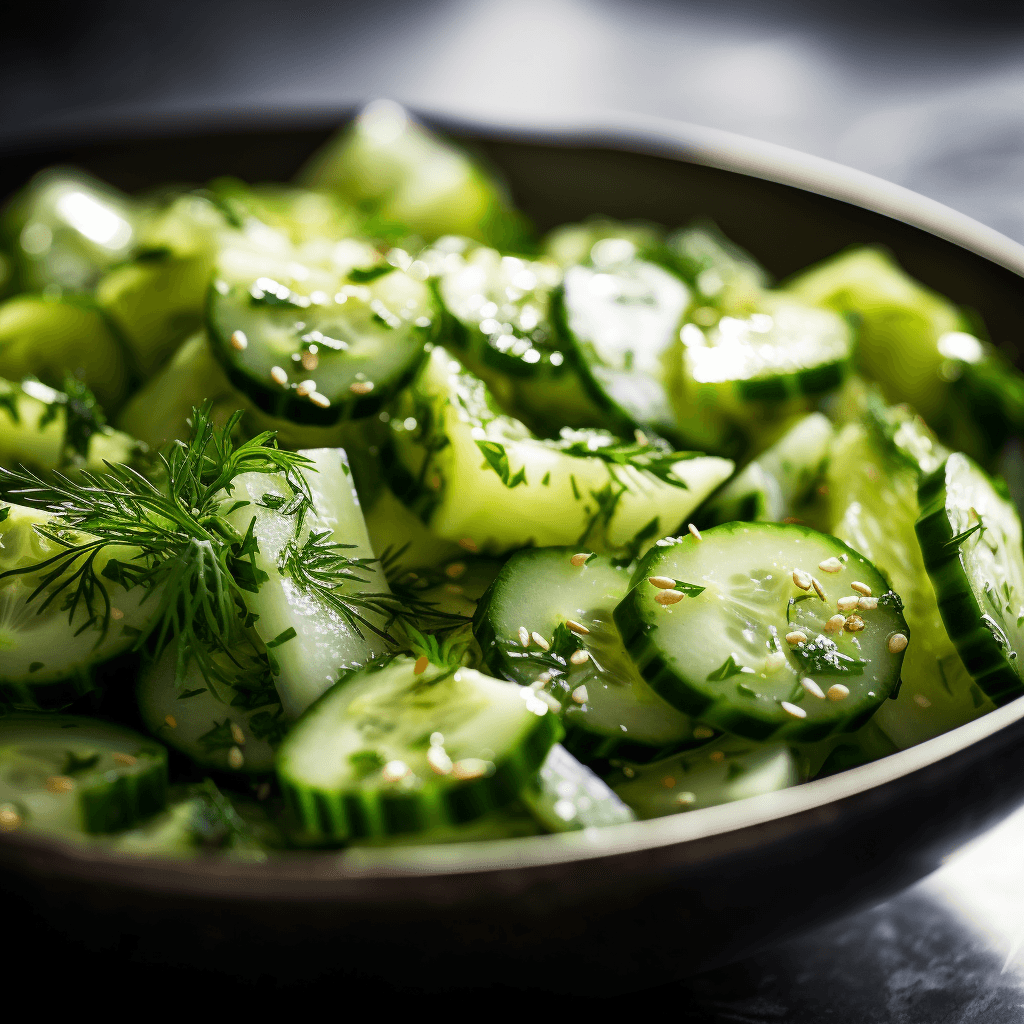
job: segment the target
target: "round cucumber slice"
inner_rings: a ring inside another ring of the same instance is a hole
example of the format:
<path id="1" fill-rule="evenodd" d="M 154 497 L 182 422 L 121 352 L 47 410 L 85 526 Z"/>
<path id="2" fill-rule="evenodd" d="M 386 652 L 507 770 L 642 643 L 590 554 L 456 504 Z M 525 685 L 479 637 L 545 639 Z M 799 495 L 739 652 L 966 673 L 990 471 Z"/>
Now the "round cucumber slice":
<path id="1" fill-rule="evenodd" d="M 278 774 L 288 804 L 312 840 L 325 841 L 426 831 L 434 827 L 469 822 L 512 801 L 541 766 L 561 730 L 556 716 L 530 689 L 494 679 L 467 668 L 441 668 L 403 657 L 362 670 L 340 681 L 305 713 L 283 742 L 278 759 Z"/>
<path id="2" fill-rule="evenodd" d="M 348 276 L 297 266 L 279 267 L 274 277 L 245 275 L 241 281 L 217 280 L 209 295 L 208 322 L 212 346 L 230 381 L 265 412 L 301 423 L 328 424 L 373 414 L 409 380 L 420 362 L 436 316 L 430 291 L 422 282 L 386 264 L 359 275 L 357 266 Z M 234 268 L 233 277 L 241 275 L 245 267 Z M 359 251 L 360 263 L 371 257 Z"/>
<path id="3" fill-rule="evenodd" d="M 630 592 L 614 612 L 628 650 L 652 688 L 677 708 L 727 732 L 755 739 L 777 736 L 807 742 L 862 725 L 897 686 L 908 632 L 900 601 L 871 563 L 840 541 L 798 525 L 732 523 L 695 535 L 659 541 L 637 567 Z M 853 583 L 871 593 L 863 597 Z"/>
<path id="4" fill-rule="evenodd" d="M 954 452 L 934 472 L 923 479 L 918 490 L 921 514 L 915 527 L 925 565 L 935 591 L 942 620 L 966 668 L 984 693 L 999 706 L 1024 693 L 1020 656 L 1024 649 L 1024 562 L 1021 523 L 1011 503 L 1000 496 L 985 473 L 965 455 Z"/>
<path id="5" fill-rule="evenodd" d="M 694 724 L 689 716 L 673 708 L 646 683 L 627 654 L 611 615 L 628 590 L 630 574 L 606 556 L 578 553 L 570 548 L 539 548 L 517 552 L 506 563 L 478 605 L 473 628 L 487 665 L 497 674 L 525 685 L 540 683 L 562 703 L 567 749 L 586 759 L 616 757 L 646 761 L 693 741 Z M 538 635 L 550 648 L 545 650 L 535 639 Z M 565 625 L 568 621 L 577 625 L 577 633 Z"/>
<path id="6" fill-rule="evenodd" d="M 56 716 L 11 716 L 0 719 L 0 804 L 5 829 L 21 828 L 71 837 L 80 833 L 108 833 L 123 830 L 163 809 L 167 797 L 167 753 L 160 745 L 123 728 L 82 717 Z"/>

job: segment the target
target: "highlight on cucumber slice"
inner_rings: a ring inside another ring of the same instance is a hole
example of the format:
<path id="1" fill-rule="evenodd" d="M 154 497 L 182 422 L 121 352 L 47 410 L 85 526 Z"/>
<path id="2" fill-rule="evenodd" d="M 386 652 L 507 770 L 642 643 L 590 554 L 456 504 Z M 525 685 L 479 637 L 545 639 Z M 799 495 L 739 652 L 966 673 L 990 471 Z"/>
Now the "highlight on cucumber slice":
<path id="1" fill-rule="evenodd" d="M 623 252 L 623 241 L 631 248 L 633 254 L 645 259 L 656 259 L 665 255 L 665 230 L 658 225 L 641 221 L 622 221 L 596 217 L 582 222 L 562 225 L 551 230 L 543 240 L 542 253 L 564 268 L 593 261 L 600 263 L 605 256 Z"/>
<path id="2" fill-rule="evenodd" d="M 1021 523 L 1011 503 L 1000 496 L 986 474 L 964 454 L 954 453 L 936 470 L 922 480 L 919 489 L 921 515 L 915 526 L 926 568 L 935 591 L 942 620 L 966 668 L 984 693 L 999 706 L 1024 693 L 1020 656 L 1024 649 L 1024 570 Z"/>
<path id="3" fill-rule="evenodd" d="M 377 663 L 340 681 L 307 711 L 285 739 L 278 756 L 278 776 L 288 804 L 309 837 L 316 841 L 340 841 L 359 837 L 419 833 L 435 828 L 472 821 L 512 802 L 541 766 L 562 731 L 556 717 L 532 690 L 488 677 L 472 669 L 436 666 L 403 657 Z"/>
<path id="4" fill-rule="evenodd" d="M 653 689 L 677 708 L 721 730 L 753 739 L 786 738 L 807 742 L 862 725 L 897 686 L 908 632 L 900 601 L 871 562 L 838 540 L 798 525 L 731 523 L 694 535 L 662 540 L 642 559 L 633 576 L 632 589 L 614 613 L 628 651 Z M 871 592 L 864 596 L 853 583 Z"/>
<path id="5" fill-rule="evenodd" d="M 126 590 L 114 580 L 104 580 L 113 610 L 107 623 L 101 598 L 95 598 L 91 610 L 83 600 L 73 608 L 65 607 L 64 595 L 75 590 L 70 580 L 81 567 L 79 560 L 63 574 L 50 581 L 51 570 L 41 564 L 65 549 L 44 532 L 54 527 L 48 514 L 22 506 L 0 504 L 0 697 L 17 708 L 60 708 L 91 688 L 90 668 L 131 647 L 158 603 L 141 586 Z M 129 561 L 137 549 L 106 547 L 96 557 L 92 565 L 99 576 L 112 560 Z M 79 541 L 87 535 L 74 534 Z"/>
<path id="6" fill-rule="evenodd" d="M 794 786 L 801 781 L 796 759 L 788 746 L 780 743 L 760 744 L 731 737 L 645 766 L 627 766 L 615 776 L 614 791 L 642 820 L 695 810 L 779 791 Z"/>
<path id="7" fill-rule="evenodd" d="M 869 405 L 860 418 L 844 427 L 833 442 L 826 479 L 829 531 L 869 558 L 901 596 L 912 642 L 906 650 L 901 670 L 902 684 L 894 698 L 884 702 L 873 719 L 901 750 L 979 717 L 995 707 L 970 676 L 946 631 L 914 526 L 920 514 L 918 487 L 922 473 L 934 472 L 948 454 L 918 417 L 905 410 Z"/>
<path id="8" fill-rule="evenodd" d="M 809 494 L 821 477 L 834 433 L 831 423 L 821 413 L 812 413 L 801 418 L 776 442 L 760 454 L 714 495 L 702 512 L 702 524 L 710 526 L 737 520 L 778 522 L 796 514 L 799 505 Z"/>
<path id="9" fill-rule="evenodd" d="M 648 686 L 625 651 L 612 615 L 629 588 L 630 574 L 606 556 L 575 552 L 570 548 L 540 548 L 521 550 L 510 557 L 477 607 L 473 628 L 485 662 L 495 674 L 526 685 L 540 686 L 562 704 L 567 750 L 586 759 L 621 757 L 638 761 L 650 760 L 692 742 L 695 725 L 689 716 L 675 709 Z"/>
<path id="10" fill-rule="evenodd" d="M 122 727 L 82 717 L 13 715 L 0 718 L 0 800 L 5 830 L 24 829 L 71 838 L 80 833 L 111 833 L 130 827 L 163 809 L 167 797 L 167 761 L 165 748 Z"/>
<path id="11" fill-rule="evenodd" d="M 209 297 L 208 322 L 212 347 L 232 383 L 266 413 L 303 423 L 329 424 L 374 413 L 410 379 L 422 357 L 424 343 L 430 339 L 436 315 L 431 294 L 424 283 L 385 263 L 367 245 L 351 240 L 337 244 L 326 269 L 287 263 L 283 267 L 262 257 L 250 262 L 261 268 L 228 265 L 228 253 L 221 253 L 219 274 Z"/>
<path id="12" fill-rule="evenodd" d="M 442 348 L 435 347 L 412 387 L 400 399 L 390 419 L 394 455 L 391 486 L 437 535 L 460 543 L 468 549 L 494 554 L 529 545 L 581 544 L 598 551 L 639 549 L 657 536 L 680 525 L 699 503 L 733 471 L 731 460 L 665 451 L 655 444 L 623 443 L 603 431 L 564 431 L 558 440 L 537 439 L 519 422 L 498 412 L 485 385 Z"/>
<path id="13" fill-rule="evenodd" d="M 554 744 L 536 776 L 522 791 L 521 798 L 530 811 L 549 832 L 563 832 L 623 823 L 636 820 L 635 814 L 597 775 L 577 760 L 560 744 Z"/>
<path id="14" fill-rule="evenodd" d="M 381 568 L 371 548 L 345 453 L 339 449 L 304 450 L 313 465 L 299 470 L 306 496 L 281 474 L 250 473 L 236 477 L 231 495 L 225 495 L 222 514 L 243 537 L 251 526 L 259 547 L 255 566 L 268 575 L 255 592 L 245 594 L 246 608 L 255 618 L 253 627 L 266 647 L 275 682 L 286 716 L 294 719 L 338 680 L 340 674 L 363 665 L 389 648 L 386 630 L 396 606 Z"/>
<path id="15" fill-rule="evenodd" d="M 235 685 L 205 681 L 195 661 L 190 663 L 181 686 L 175 684 L 177 651 L 172 644 L 155 662 L 145 666 L 139 677 L 137 696 L 140 714 L 150 732 L 200 765 L 214 769 L 259 773 L 273 770 L 275 750 L 287 728 L 266 657 L 252 648 L 241 647 L 231 651 L 231 659 L 222 655 L 214 658 L 219 668 L 232 676 Z"/>

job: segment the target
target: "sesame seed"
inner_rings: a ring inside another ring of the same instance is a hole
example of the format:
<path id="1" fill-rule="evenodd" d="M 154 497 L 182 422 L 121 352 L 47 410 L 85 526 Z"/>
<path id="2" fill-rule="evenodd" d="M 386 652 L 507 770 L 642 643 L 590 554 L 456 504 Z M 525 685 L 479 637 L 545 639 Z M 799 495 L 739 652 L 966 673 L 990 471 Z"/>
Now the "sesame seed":
<path id="1" fill-rule="evenodd" d="M 309 395 L 309 400 L 312 404 L 325 409 L 330 407 L 331 403 L 328 397 L 320 393 L 315 391 Z"/>
<path id="2" fill-rule="evenodd" d="M 840 612 L 849 612 L 858 607 L 860 598 L 855 595 L 850 595 L 839 598 L 837 602 L 837 607 Z"/>
<path id="3" fill-rule="evenodd" d="M 698 541 L 702 540 L 701 534 L 697 527 L 691 522 L 688 526 L 688 530 L 691 535 Z"/>
<path id="4" fill-rule="evenodd" d="M 114 762 L 123 766 L 130 767 L 137 763 L 137 758 L 129 754 L 119 752 L 115 752 L 111 755 Z"/>
<path id="5" fill-rule="evenodd" d="M 826 596 L 821 584 L 817 579 L 812 577 L 811 580 L 811 584 L 816 594 L 822 601 L 826 601 Z"/>
<path id="6" fill-rule="evenodd" d="M 837 683 L 830 686 L 827 692 L 828 699 L 834 702 L 842 701 L 848 697 L 850 693 L 849 688 L 842 684 Z"/>
<path id="7" fill-rule="evenodd" d="M 406 777 L 411 772 L 408 767 L 402 760 L 393 760 L 386 763 L 382 770 L 382 775 L 385 781 L 393 782 L 398 781 Z"/>
<path id="8" fill-rule="evenodd" d="M 110 611 L 110 615 L 113 620 L 118 621 L 122 620 L 124 617 L 124 612 L 120 609 L 115 607 L 111 607 Z"/>
<path id="9" fill-rule="evenodd" d="M 287 386 L 288 382 L 288 376 L 286 371 L 280 366 L 275 366 L 271 368 L 270 375 L 272 380 L 281 387 Z"/>
<path id="10" fill-rule="evenodd" d="M 927 708 L 931 706 L 931 701 L 922 694 L 916 694 L 914 697 L 914 701 L 922 708 Z"/>
<path id="11" fill-rule="evenodd" d="M 844 629 L 848 632 L 855 632 L 862 631 L 865 627 L 865 623 L 862 617 L 856 614 L 852 614 L 847 617 L 844 623 Z"/>
<path id="12" fill-rule="evenodd" d="M 716 750 L 709 753 L 709 759 L 714 762 L 722 762 L 725 758 L 725 753 L 720 750 Z"/>
<path id="13" fill-rule="evenodd" d="M 582 567 L 592 555 L 590 553 L 580 552 L 572 555 L 570 559 L 571 564 L 576 567 Z"/>
<path id="14" fill-rule="evenodd" d="M 685 595 L 681 591 L 667 590 L 660 590 L 658 594 L 654 598 L 656 602 L 663 606 L 670 606 L 682 601 Z"/>
<path id="15" fill-rule="evenodd" d="M 304 351 L 300 357 L 300 362 L 303 369 L 307 372 L 313 372 L 318 368 L 319 358 L 318 354 L 310 351 Z"/>
<path id="16" fill-rule="evenodd" d="M 429 660 L 426 655 L 420 655 L 417 659 L 414 665 L 414 675 L 421 675 L 426 669 L 429 663 Z"/>
<path id="17" fill-rule="evenodd" d="M 561 704 L 558 699 L 551 694 L 545 691 L 539 691 L 536 696 L 547 705 L 548 709 L 556 713 L 561 711 Z"/>
<path id="18" fill-rule="evenodd" d="M 247 348 L 248 342 L 247 336 L 240 330 L 235 330 L 230 337 L 230 345 L 237 351 L 243 351 Z"/>
<path id="19" fill-rule="evenodd" d="M 269 782 L 263 782 L 258 787 L 256 791 L 256 796 L 257 800 L 262 801 L 266 800 L 270 794 L 271 788 Z"/>
<path id="20" fill-rule="evenodd" d="M 457 779 L 464 780 L 478 778 L 489 774 L 493 767 L 491 763 L 479 758 L 464 758 L 452 764 L 451 774 Z"/>
<path id="21" fill-rule="evenodd" d="M 566 621 L 566 625 L 572 632 L 582 636 L 589 635 L 590 631 L 586 626 L 574 620 L 568 619 Z"/>
<path id="22" fill-rule="evenodd" d="M 795 630 L 786 634 L 785 639 L 789 644 L 794 645 L 801 643 L 806 642 L 807 638 L 806 634 L 799 630 Z"/>
<path id="23" fill-rule="evenodd" d="M 453 764 L 450 758 L 442 746 L 438 745 L 433 745 L 428 750 L 426 757 L 428 765 L 435 774 L 444 776 L 450 774 L 453 768 Z"/>
<path id="24" fill-rule="evenodd" d="M 374 387 L 374 383 L 370 381 L 356 381 L 350 385 L 349 390 L 353 393 L 359 395 L 364 395 L 370 393 Z"/>
<path id="25" fill-rule="evenodd" d="M 825 694 L 814 680 L 808 677 L 800 678 L 800 684 L 806 692 L 819 699 L 825 699 Z"/>
<path id="26" fill-rule="evenodd" d="M 684 791 L 676 795 L 675 800 L 676 804 L 681 807 L 688 807 L 692 805 L 696 802 L 697 798 L 695 794 L 689 791 Z"/>
<path id="27" fill-rule="evenodd" d="M 896 654 L 905 650 L 908 645 L 908 639 L 906 635 L 901 633 L 896 633 L 888 640 L 888 649 L 891 653 Z"/>
<path id="28" fill-rule="evenodd" d="M 543 650 L 550 650 L 550 644 L 542 635 L 535 631 L 530 634 L 533 641 Z"/>
<path id="29" fill-rule="evenodd" d="M 819 563 L 819 569 L 824 572 L 831 573 L 837 573 L 843 570 L 843 564 L 838 558 L 833 556 L 825 559 Z"/>
<path id="30" fill-rule="evenodd" d="M 799 706 L 783 700 L 780 705 L 787 713 L 796 718 L 802 719 L 807 717 L 807 711 L 799 707 Z"/>
<path id="31" fill-rule="evenodd" d="M 520 645 L 525 648 L 530 646 L 530 634 L 525 626 L 520 626 L 518 630 L 518 637 Z"/>
<path id="32" fill-rule="evenodd" d="M 858 609 L 867 611 L 876 610 L 878 606 L 878 598 L 874 597 L 861 597 L 858 602 Z"/>
<path id="33" fill-rule="evenodd" d="M 227 759 L 229 767 L 235 770 L 241 769 L 244 765 L 244 756 L 239 746 L 232 746 L 229 751 Z"/>
<path id="34" fill-rule="evenodd" d="M 772 651 L 766 656 L 765 663 L 765 671 L 769 673 L 775 672 L 787 664 L 787 660 L 785 654 L 781 651 Z"/>
<path id="35" fill-rule="evenodd" d="M 444 746 L 444 735 L 439 731 L 435 731 L 430 734 L 429 740 L 430 746 Z"/>
<path id="36" fill-rule="evenodd" d="M 850 585 L 853 590 L 864 596 L 871 596 L 872 592 L 871 587 L 859 581 L 853 581 Z"/>
<path id="37" fill-rule="evenodd" d="M 246 738 L 244 732 L 236 722 L 230 722 L 230 731 L 235 744 L 240 747 L 244 746 L 246 742 Z"/>
<path id="38" fill-rule="evenodd" d="M 310 379 L 302 381 L 296 386 L 296 394 L 300 397 L 306 397 L 316 391 L 317 387 L 316 382 Z"/>
<path id="39" fill-rule="evenodd" d="M 836 633 L 842 630 L 845 624 L 846 618 L 840 613 L 829 618 L 824 625 L 824 629 L 828 632 Z"/>
<path id="40" fill-rule="evenodd" d="M 46 783 L 46 788 L 50 793 L 59 794 L 70 792 L 75 788 L 75 784 L 73 780 L 66 776 L 58 775 L 47 778 Z"/>
<path id="41" fill-rule="evenodd" d="M 478 552 L 478 545 L 472 538 L 466 537 L 458 540 L 458 545 L 465 550 L 474 553 Z"/>
<path id="42" fill-rule="evenodd" d="M 694 738 L 701 739 L 711 738 L 714 734 L 714 730 L 706 726 L 695 726 L 692 733 Z"/>
<path id="43" fill-rule="evenodd" d="M 635 775 L 635 770 L 628 766 L 624 766 L 622 769 L 624 775 L 628 778 L 633 778 Z"/>
<path id="44" fill-rule="evenodd" d="M 799 569 L 792 570 L 792 578 L 795 585 L 802 590 L 806 591 L 810 589 L 812 584 L 812 579 L 810 575 Z"/>
<path id="45" fill-rule="evenodd" d="M 676 581 L 671 578 L 663 576 L 650 576 L 647 581 L 654 587 L 665 590 L 670 590 L 674 589 L 676 585 Z"/>
<path id="46" fill-rule="evenodd" d="M 9 832 L 14 831 L 20 827 L 22 823 L 22 818 L 13 805 L 9 804 L 4 804 L 0 806 L 0 832 Z"/>
<path id="47" fill-rule="evenodd" d="M 588 692 L 585 685 L 580 685 L 571 692 L 572 700 L 578 704 L 585 704 L 588 699 Z"/>
<path id="48" fill-rule="evenodd" d="M 458 579 L 465 573 L 466 567 L 464 563 L 456 562 L 448 565 L 445 570 L 445 574 L 452 579 Z"/>
<path id="49" fill-rule="evenodd" d="M 542 672 L 537 678 L 534 684 L 530 684 L 538 689 L 550 682 L 552 678 L 551 672 Z"/>
<path id="50" fill-rule="evenodd" d="M 577 666 L 585 664 L 590 658 L 589 652 L 583 649 L 573 652 L 569 659 L 572 664 Z"/>
<path id="51" fill-rule="evenodd" d="M 449 583 L 444 585 L 443 589 L 445 593 L 456 596 L 464 595 L 464 589 L 461 585 Z"/>
<path id="52" fill-rule="evenodd" d="M 166 725 L 173 729 L 177 727 L 176 719 L 171 714 L 166 715 L 164 720 Z"/>
<path id="53" fill-rule="evenodd" d="M 669 776 L 665 776 L 662 780 L 662 784 L 666 789 L 670 789 L 674 787 L 676 783 L 676 781 L 673 777 Z"/>

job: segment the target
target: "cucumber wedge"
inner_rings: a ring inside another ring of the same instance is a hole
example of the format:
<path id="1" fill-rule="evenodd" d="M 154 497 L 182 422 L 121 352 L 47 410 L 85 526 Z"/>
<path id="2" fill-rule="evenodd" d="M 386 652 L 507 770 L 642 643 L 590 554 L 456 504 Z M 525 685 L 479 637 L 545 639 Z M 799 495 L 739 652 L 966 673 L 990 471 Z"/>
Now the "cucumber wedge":
<path id="1" fill-rule="evenodd" d="M 14 715 L 0 719 L 0 808 L 5 829 L 23 828 L 71 838 L 80 833 L 109 833 L 125 829 L 162 810 L 166 802 L 167 760 L 165 748 L 124 728 L 82 717 Z"/>
<path id="2" fill-rule="evenodd" d="M 853 731 L 865 722 L 897 685 L 908 631 L 899 600 L 873 565 L 842 542 L 799 525 L 731 523 L 695 535 L 659 541 L 637 567 L 629 593 L 614 613 L 629 653 L 653 689 L 680 710 L 722 730 L 753 739 L 782 738 L 811 742 L 837 731 Z M 854 581 L 871 591 L 861 602 Z"/>
<path id="3" fill-rule="evenodd" d="M 561 733 L 557 718 L 530 689 L 490 678 L 470 669 L 429 665 L 417 674 L 420 663 L 404 657 L 376 664 L 341 681 L 312 706 L 286 738 L 278 757 L 278 774 L 287 802 L 311 840 L 323 842 L 362 837 L 425 832 L 433 828 L 469 822 L 510 803 L 540 768 Z"/>
<path id="4" fill-rule="evenodd" d="M 395 458 L 390 466 L 392 489 L 436 534 L 471 549 L 495 554 L 530 545 L 586 545 L 592 551 L 620 551 L 636 548 L 683 523 L 700 502 L 732 472 L 731 460 L 662 451 L 654 445 L 624 444 L 603 431 L 565 431 L 557 441 L 537 438 L 521 423 L 499 413 L 485 385 L 462 368 L 444 349 L 435 347 L 412 387 L 400 400 L 390 419 Z"/>
<path id="5" fill-rule="evenodd" d="M 1024 649 L 1024 562 L 1020 519 L 1010 502 L 1001 497 L 985 473 L 964 454 L 954 453 L 936 470 L 922 480 L 919 489 L 921 515 L 915 526 L 926 568 L 933 585 L 942 619 L 962 661 L 982 691 L 998 706 L 1024 693 L 1020 656 Z"/>

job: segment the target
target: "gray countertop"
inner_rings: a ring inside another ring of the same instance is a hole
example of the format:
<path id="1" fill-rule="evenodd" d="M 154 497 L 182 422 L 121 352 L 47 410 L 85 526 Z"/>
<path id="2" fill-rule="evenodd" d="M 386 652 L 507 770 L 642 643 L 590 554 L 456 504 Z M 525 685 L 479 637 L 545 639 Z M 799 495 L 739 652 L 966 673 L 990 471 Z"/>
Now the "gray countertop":
<path id="1" fill-rule="evenodd" d="M 810 2 L 627 2 L 623 0 L 449 0 L 326 5 L 308 0 L 135 5 L 101 0 L 79 5 L 71 20 L 41 26 L 32 12 L 16 14 L 0 42 L 0 96 L 7 134 L 25 134 L 84 115 L 145 116 L 181 112 L 190 117 L 227 108 L 321 107 L 385 94 L 418 107 L 481 115 L 557 115 L 613 110 L 649 113 L 724 128 L 828 157 L 886 177 L 955 207 L 1024 243 L 1024 6 L 1018 2 L 963 5 L 862 3 L 840 13 Z M 1023 811 L 958 853 L 929 878 L 884 905 L 831 924 L 742 963 L 627 1001 L 644 1014 L 668 999 L 681 1021 L 817 1024 L 822 1021 L 1003 1024 L 1024 1019 L 1024 815 Z"/>

